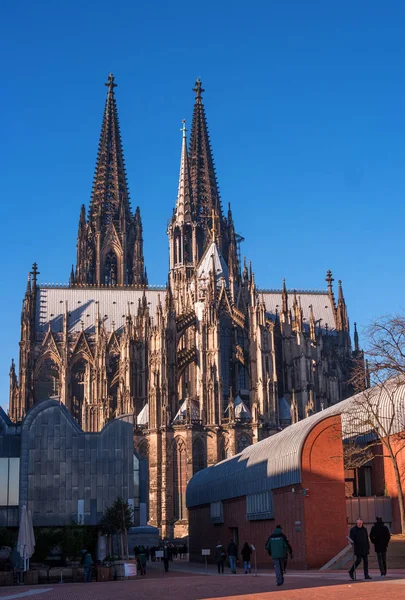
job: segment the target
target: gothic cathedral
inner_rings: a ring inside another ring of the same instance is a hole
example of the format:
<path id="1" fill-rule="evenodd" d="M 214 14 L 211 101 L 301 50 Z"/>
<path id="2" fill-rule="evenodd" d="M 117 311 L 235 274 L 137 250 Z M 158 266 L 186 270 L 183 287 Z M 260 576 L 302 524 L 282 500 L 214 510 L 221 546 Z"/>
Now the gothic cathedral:
<path id="1" fill-rule="evenodd" d="M 355 328 L 352 352 L 347 311 L 340 280 L 336 301 L 331 271 L 327 271 L 325 291 L 287 290 L 285 280 L 280 290 L 258 289 L 251 265 L 241 264 L 240 245 L 243 239 L 236 231 L 230 206 L 225 214 L 221 203 L 205 113 L 201 80 L 194 86 L 195 100 L 189 144 L 183 122 L 179 183 L 176 207 L 168 226 L 169 260 L 168 285 L 160 288 L 149 286 L 144 262 L 142 222 L 139 208 L 131 212 L 114 88 L 114 77 L 110 75 L 97 159 L 96 171 L 89 210 L 81 206 L 77 244 L 77 264 L 67 286 L 39 284 L 36 263 L 29 275 L 22 308 L 19 371 L 18 378 L 13 361 L 10 372 L 10 418 L 18 423 L 34 404 L 48 398 L 59 398 L 86 431 L 99 431 L 111 418 L 123 418 L 134 423 L 134 451 L 148 461 L 149 502 L 144 517 L 169 538 L 186 536 L 188 526 L 185 493 L 187 482 L 196 471 L 229 457 L 286 426 L 351 395 L 350 374 L 353 357 L 361 353 Z"/>

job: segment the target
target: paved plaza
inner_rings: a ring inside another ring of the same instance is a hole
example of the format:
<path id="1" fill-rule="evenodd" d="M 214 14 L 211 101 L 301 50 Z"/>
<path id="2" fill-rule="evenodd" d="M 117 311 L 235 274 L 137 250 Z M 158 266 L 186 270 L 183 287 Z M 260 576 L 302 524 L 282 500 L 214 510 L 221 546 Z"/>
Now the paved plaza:
<path id="1" fill-rule="evenodd" d="M 283 600 L 291 599 L 310 600 L 326 599 L 331 600 L 380 600 L 385 597 L 395 600 L 405 598 L 405 570 L 392 572 L 386 580 L 379 580 L 377 572 L 371 572 L 374 581 L 365 581 L 360 578 L 357 582 L 350 582 L 346 572 L 337 571 L 325 573 L 313 571 L 292 571 L 287 574 L 285 585 L 280 588 L 276 586 L 273 572 L 269 569 L 260 571 L 258 575 L 246 575 L 241 572 L 235 576 L 230 574 L 218 575 L 211 566 L 206 576 L 201 565 L 174 564 L 171 571 L 165 575 L 162 564 L 149 565 L 147 576 L 135 580 L 129 581 L 83 584 L 53 584 L 38 586 L 0 588 L 0 600 L 28 599 L 37 600 L 132 600 L 137 599 L 156 600 L 266 600 L 276 598 Z"/>

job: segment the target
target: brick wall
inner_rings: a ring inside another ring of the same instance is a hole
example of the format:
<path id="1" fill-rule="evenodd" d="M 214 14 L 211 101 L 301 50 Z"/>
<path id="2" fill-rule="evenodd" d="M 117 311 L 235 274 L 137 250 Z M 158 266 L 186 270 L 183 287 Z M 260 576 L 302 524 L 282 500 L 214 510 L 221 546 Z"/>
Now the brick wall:
<path id="1" fill-rule="evenodd" d="M 334 416 L 324 420 L 315 426 L 307 437 L 302 453 L 302 487 L 308 490 L 307 494 L 304 498 L 306 560 L 308 568 L 318 568 L 327 562 L 347 545 L 347 522 L 345 492 L 343 452 L 340 416 Z"/>
<path id="2" fill-rule="evenodd" d="M 395 475 L 391 460 L 388 455 L 387 450 L 384 450 L 384 463 L 385 485 L 387 495 L 392 498 L 392 508 L 393 514 L 392 533 L 401 533 L 400 515 L 399 512 L 397 487 L 395 479 Z M 398 452 L 398 462 L 402 485 L 402 490 L 405 495 L 405 440 L 398 437 L 393 440 L 393 447 L 395 452 Z"/>

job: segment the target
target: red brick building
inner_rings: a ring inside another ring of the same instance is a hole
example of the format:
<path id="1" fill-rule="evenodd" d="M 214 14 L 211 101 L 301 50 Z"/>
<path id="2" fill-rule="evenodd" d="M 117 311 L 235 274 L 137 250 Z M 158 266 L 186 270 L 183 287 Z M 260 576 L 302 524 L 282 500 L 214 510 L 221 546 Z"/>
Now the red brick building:
<path id="1" fill-rule="evenodd" d="M 277 523 L 281 523 L 294 551 L 293 568 L 316 568 L 325 564 L 345 547 L 348 529 L 358 516 L 362 515 L 368 527 L 378 514 L 391 517 L 385 519 L 393 533 L 400 533 L 400 523 L 397 490 L 392 462 L 381 444 L 374 447 L 375 458 L 364 466 L 355 476 L 344 468 L 343 440 L 357 439 L 357 443 L 367 443 L 376 438 L 376 430 L 367 430 L 363 413 L 369 405 L 383 429 L 390 423 L 390 438 L 396 449 L 403 488 L 405 493 L 405 438 L 403 432 L 405 405 L 405 385 L 395 385 L 395 390 L 373 388 L 288 427 L 279 433 L 247 448 L 237 455 L 196 474 L 187 486 L 187 505 L 189 512 L 191 558 L 198 561 L 202 548 L 210 548 L 212 553 L 218 541 L 226 546 L 232 536 L 240 549 L 245 541 L 256 546 L 258 564 L 269 564 L 269 558 L 265 550 L 265 542 Z M 363 482 L 360 490 L 349 481 L 351 477 Z"/>
<path id="2" fill-rule="evenodd" d="M 269 559 L 264 547 L 267 539 L 277 523 L 281 523 L 294 551 L 293 568 L 308 568 L 321 566 L 340 551 L 346 543 L 347 526 L 341 424 L 340 416 L 320 413 L 289 427 L 278 434 L 246 449 L 238 455 L 198 473 L 190 482 L 187 491 L 187 503 L 189 510 L 191 559 L 199 559 L 202 547 L 214 549 L 218 540 L 226 546 L 232 536 L 240 548 L 246 540 L 256 547 L 258 565 L 268 563 Z"/>

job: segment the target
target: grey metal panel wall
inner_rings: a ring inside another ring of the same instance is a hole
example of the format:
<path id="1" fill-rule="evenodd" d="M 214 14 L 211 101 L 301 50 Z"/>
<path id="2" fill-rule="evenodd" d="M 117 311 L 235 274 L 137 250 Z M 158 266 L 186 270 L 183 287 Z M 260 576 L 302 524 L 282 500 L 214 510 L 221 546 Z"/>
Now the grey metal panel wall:
<path id="1" fill-rule="evenodd" d="M 50 400 L 39 404 L 28 413 L 23 425 L 20 482 L 20 506 L 26 503 L 33 512 L 34 525 L 51 526 L 67 524 L 77 519 L 78 500 L 84 500 L 84 524 L 97 524 L 104 510 L 120 495 L 126 500 L 134 497 L 133 464 L 133 427 L 128 423 L 116 420 L 111 422 L 99 433 L 84 433 L 67 410 L 56 401 Z"/>

